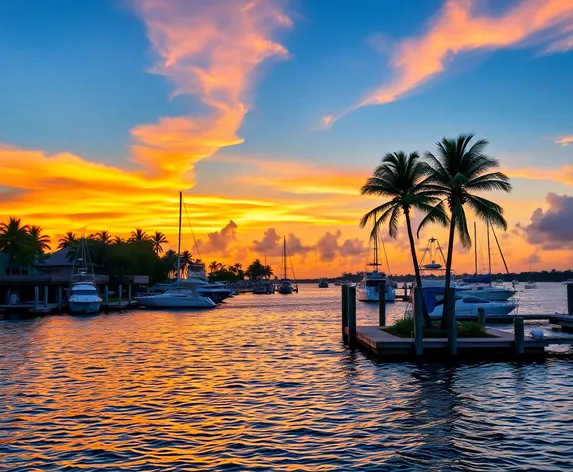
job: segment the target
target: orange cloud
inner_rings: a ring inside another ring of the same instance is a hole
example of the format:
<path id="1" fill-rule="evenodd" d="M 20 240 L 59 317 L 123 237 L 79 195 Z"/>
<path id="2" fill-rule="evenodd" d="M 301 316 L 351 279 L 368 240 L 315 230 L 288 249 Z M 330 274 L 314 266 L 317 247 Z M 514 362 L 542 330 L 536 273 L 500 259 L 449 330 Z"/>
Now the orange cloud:
<path id="1" fill-rule="evenodd" d="M 498 17 L 478 12 L 479 1 L 471 0 L 448 0 L 430 26 L 427 32 L 420 37 L 402 40 L 397 46 L 392 56 L 391 63 L 396 72 L 394 80 L 376 89 L 356 105 L 353 109 L 368 105 L 385 104 L 399 99 L 409 92 L 446 70 L 455 56 L 465 52 L 481 50 L 492 50 L 527 44 L 545 43 L 554 41 L 545 52 L 556 52 L 570 49 L 573 45 L 568 41 L 561 38 L 573 28 L 573 2 L 569 0 L 524 0 Z M 327 123 L 333 123 L 332 116 Z"/>
<path id="2" fill-rule="evenodd" d="M 555 142 L 555 144 L 558 144 L 565 147 L 566 146 L 567 146 L 571 143 L 573 143 L 573 135 L 568 135 L 570 136 L 566 136 L 558 138 Z"/>
<path id="3" fill-rule="evenodd" d="M 558 182 L 568 185 L 573 185 L 573 166 L 569 165 L 565 165 L 560 169 L 534 168 L 524 168 L 504 170 L 507 175 L 513 178 L 521 178 L 531 180 L 546 180 Z"/>

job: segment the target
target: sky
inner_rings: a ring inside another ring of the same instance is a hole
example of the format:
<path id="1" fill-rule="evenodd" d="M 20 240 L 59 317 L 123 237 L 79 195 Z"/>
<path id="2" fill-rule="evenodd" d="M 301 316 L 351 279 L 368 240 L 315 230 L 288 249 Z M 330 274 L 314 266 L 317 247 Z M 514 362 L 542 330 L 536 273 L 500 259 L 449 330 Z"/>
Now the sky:
<path id="1" fill-rule="evenodd" d="M 504 207 L 508 231 L 497 231 L 510 271 L 567 269 L 573 264 L 573 0 L 360 0 L 104 0 L 92 3 L 72 0 L 24 0 L 0 3 L 0 222 L 16 215 L 25 223 L 42 225 L 54 246 L 66 231 L 93 233 L 105 229 L 125 237 L 135 228 L 166 233 L 172 249 L 177 245 L 178 191 L 184 192 L 183 247 L 208 262 L 244 263 L 263 257 L 278 271 L 282 239 L 286 237 L 296 277 L 332 276 L 364 269 L 369 255 L 369 230 L 358 227 L 361 216 L 378 203 L 376 198 L 360 196 L 360 188 L 387 151 L 432 152 L 440 139 L 470 132 L 489 141 L 487 150 L 512 179 L 512 194 L 492 193 L 487 196 Z M 404 223 L 396 240 L 382 233 L 388 262 L 383 269 L 394 274 L 413 272 Z M 454 268 L 459 272 L 473 272 L 473 253 L 455 245 Z M 486 229 L 477 222 L 478 272 L 487 269 Z M 420 254 L 431 236 L 446 246 L 446 231 L 438 226 L 425 228 L 417 242 Z M 504 271 L 498 249 L 492 249 L 493 272 Z M 414 214 L 414 225 L 424 216 Z"/>

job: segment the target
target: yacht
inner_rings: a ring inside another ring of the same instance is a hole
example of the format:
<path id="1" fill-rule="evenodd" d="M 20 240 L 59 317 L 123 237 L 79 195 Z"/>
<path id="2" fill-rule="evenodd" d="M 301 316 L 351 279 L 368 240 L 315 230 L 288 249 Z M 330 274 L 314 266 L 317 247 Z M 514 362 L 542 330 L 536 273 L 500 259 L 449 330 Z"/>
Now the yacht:
<path id="1" fill-rule="evenodd" d="M 382 264 L 379 263 L 378 252 L 378 235 L 375 231 L 372 239 L 373 243 L 374 262 L 366 264 L 374 269 L 374 270 L 365 272 L 362 279 L 357 286 L 356 292 L 358 300 L 366 302 L 377 302 L 380 300 L 379 287 L 381 281 L 385 281 L 385 287 L 384 300 L 387 302 L 395 302 L 395 290 L 391 282 L 385 273 L 378 270 L 378 269 Z"/>
<path id="2" fill-rule="evenodd" d="M 217 304 L 214 300 L 205 295 L 205 292 L 200 292 L 201 288 L 205 289 L 209 286 L 209 282 L 193 275 L 184 281 L 180 279 L 181 270 L 181 226 L 182 204 L 182 192 L 179 193 L 179 220 L 178 237 L 177 260 L 177 281 L 162 293 L 153 293 L 137 297 L 136 300 L 142 305 L 146 307 L 157 308 L 214 308 Z"/>
<path id="3" fill-rule="evenodd" d="M 91 314 L 100 312 L 102 300 L 98 293 L 95 281 L 95 277 L 91 263 L 86 241 L 82 236 L 73 266 L 68 295 L 68 309 L 71 314 Z"/>
<path id="4" fill-rule="evenodd" d="M 282 294 L 291 294 L 294 292 L 298 293 L 298 285 L 292 283 L 290 279 L 288 279 L 287 274 L 287 255 L 286 236 L 283 239 L 283 256 L 282 263 L 281 272 L 283 276 L 278 285 L 278 292 Z M 294 276 L 294 269 L 293 274 Z"/>
<path id="5" fill-rule="evenodd" d="M 261 279 L 256 281 L 253 287 L 253 294 L 271 294 L 275 293 L 275 285 L 273 281 L 269 279 Z"/>
<path id="6" fill-rule="evenodd" d="M 318 284 L 318 287 L 321 288 L 327 288 L 329 287 L 329 283 L 327 279 L 325 278 L 321 278 Z"/>
<path id="7" fill-rule="evenodd" d="M 537 287 L 537 285 L 535 281 L 531 280 L 524 284 L 524 288 L 527 289 L 536 289 Z"/>

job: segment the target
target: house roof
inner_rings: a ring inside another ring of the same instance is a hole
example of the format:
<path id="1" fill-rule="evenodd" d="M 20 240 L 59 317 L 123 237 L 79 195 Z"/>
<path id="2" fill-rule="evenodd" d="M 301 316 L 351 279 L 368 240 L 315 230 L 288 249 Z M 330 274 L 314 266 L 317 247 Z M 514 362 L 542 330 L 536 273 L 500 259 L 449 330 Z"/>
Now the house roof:
<path id="1" fill-rule="evenodd" d="M 68 247 L 59 250 L 49 255 L 46 259 L 42 261 L 36 265 L 43 267 L 66 266 L 73 266 L 73 261 L 68 260 L 68 254 L 72 247 Z"/>

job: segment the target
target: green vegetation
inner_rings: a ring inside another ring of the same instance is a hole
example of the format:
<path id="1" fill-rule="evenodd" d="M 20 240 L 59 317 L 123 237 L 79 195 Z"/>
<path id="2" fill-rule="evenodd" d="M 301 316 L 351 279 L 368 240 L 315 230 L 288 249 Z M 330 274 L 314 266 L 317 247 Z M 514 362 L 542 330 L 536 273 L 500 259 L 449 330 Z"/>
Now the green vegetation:
<path id="1" fill-rule="evenodd" d="M 488 338 L 493 336 L 487 333 L 487 332 L 483 326 L 477 322 L 470 321 L 457 322 L 458 338 Z M 384 331 L 392 335 L 402 338 L 409 338 L 413 337 L 414 329 L 414 322 L 413 318 L 404 318 L 395 322 L 392 326 L 381 328 Z M 432 328 L 424 328 L 424 338 L 446 338 L 448 333 L 437 325 L 432 325 Z"/>

